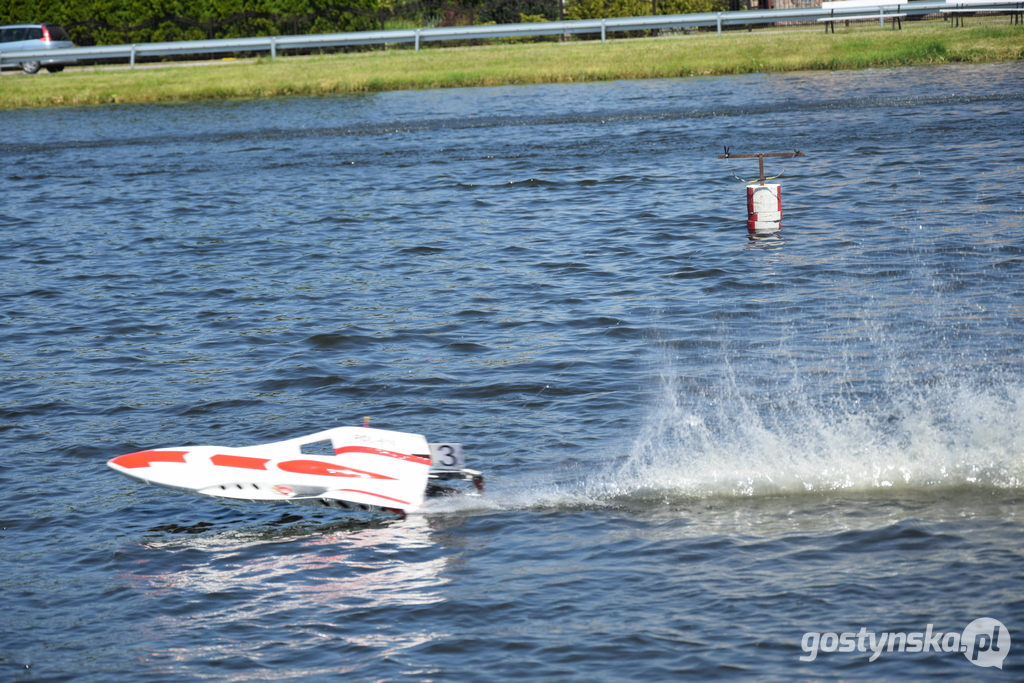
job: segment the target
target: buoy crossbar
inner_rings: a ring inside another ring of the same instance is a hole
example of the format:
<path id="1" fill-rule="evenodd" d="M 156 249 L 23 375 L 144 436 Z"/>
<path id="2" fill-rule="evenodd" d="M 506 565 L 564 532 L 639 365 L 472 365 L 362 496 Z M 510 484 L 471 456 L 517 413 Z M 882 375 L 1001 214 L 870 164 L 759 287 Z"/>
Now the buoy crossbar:
<path id="1" fill-rule="evenodd" d="M 759 162 L 759 183 L 764 186 L 766 178 L 764 170 L 764 158 L 768 157 L 783 158 L 790 158 L 804 156 L 803 152 L 797 151 L 786 153 L 766 153 L 744 154 L 731 154 L 726 146 L 724 155 L 718 155 L 718 159 L 731 159 L 758 158 Z"/>

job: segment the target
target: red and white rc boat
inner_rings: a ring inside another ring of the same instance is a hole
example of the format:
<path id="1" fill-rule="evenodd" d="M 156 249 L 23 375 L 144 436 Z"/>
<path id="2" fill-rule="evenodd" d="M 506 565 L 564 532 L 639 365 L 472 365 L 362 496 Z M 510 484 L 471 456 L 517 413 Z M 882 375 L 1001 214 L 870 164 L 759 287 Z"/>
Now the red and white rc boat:
<path id="1" fill-rule="evenodd" d="M 479 472 L 465 468 L 461 444 L 429 444 L 422 435 L 360 427 L 340 427 L 297 438 L 241 448 L 206 446 L 155 449 L 126 454 L 108 461 L 109 468 L 144 483 L 215 497 L 257 502 L 301 504 L 345 510 L 404 513 L 420 509 L 427 497 L 467 493 L 478 496 L 483 490 L 483 477 Z"/>

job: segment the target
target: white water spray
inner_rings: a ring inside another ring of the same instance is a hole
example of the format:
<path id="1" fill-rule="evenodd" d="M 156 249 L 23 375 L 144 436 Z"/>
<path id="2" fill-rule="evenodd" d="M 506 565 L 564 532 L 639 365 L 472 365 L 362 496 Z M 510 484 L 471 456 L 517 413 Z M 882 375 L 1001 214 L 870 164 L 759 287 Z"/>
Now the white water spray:
<path id="1" fill-rule="evenodd" d="M 943 486 L 971 486 L 1024 489 L 1024 387 L 1018 384 L 945 380 L 919 386 L 896 386 L 880 393 L 870 405 L 842 396 L 823 401 L 805 388 L 797 374 L 773 383 L 770 390 L 741 383 L 727 367 L 713 384 L 698 391 L 682 386 L 669 365 L 661 378 L 660 399 L 636 439 L 627 459 L 588 482 L 588 489 L 628 495 L 659 492 L 686 497 L 741 496 L 846 490 L 915 489 Z"/>

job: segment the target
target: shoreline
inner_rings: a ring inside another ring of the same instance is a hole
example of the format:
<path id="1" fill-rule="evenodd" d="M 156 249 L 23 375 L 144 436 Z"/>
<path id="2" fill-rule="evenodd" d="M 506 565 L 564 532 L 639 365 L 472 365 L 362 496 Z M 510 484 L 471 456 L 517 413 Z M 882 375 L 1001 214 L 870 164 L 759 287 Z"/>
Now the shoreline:
<path id="1" fill-rule="evenodd" d="M 814 70 L 838 70 L 954 63 L 986 63 L 1024 60 L 1024 27 L 1001 19 L 955 28 L 942 21 L 905 22 L 903 31 L 855 26 L 833 34 L 801 29 L 705 33 L 600 41 L 509 42 L 476 46 L 428 48 L 417 52 L 403 48 L 327 55 L 267 57 L 218 60 L 204 64 L 192 62 L 149 63 L 131 71 L 126 66 L 68 68 L 63 73 L 28 76 L 6 73 L 0 82 L 0 110 L 47 107 L 164 103 L 346 94 L 401 90 L 727 75 Z"/>

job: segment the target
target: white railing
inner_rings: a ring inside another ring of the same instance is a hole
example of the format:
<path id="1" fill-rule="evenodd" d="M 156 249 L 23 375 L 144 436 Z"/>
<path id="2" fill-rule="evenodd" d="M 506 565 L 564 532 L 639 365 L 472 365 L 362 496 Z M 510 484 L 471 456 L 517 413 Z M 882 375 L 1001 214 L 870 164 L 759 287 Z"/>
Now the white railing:
<path id="1" fill-rule="evenodd" d="M 195 55 L 243 52 L 268 52 L 274 59 L 278 50 L 290 49 L 307 50 L 328 47 L 403 43 L 414 45 L 416 50 L 425 42 L 511 38 L 536 36 L 599 34 L 604 42 L 609 33 L 657 29 L 716 27 L 720 36 L 724 27 L 796 22 L 813 22 L 831 16 L 841 21 L 846 11 L 831 11 L 815 7 L 801 9 L 725 12 L 529 23 L 302 35 L 116 45 L 23 51 L 0 52 L 0 64 L 16 64 L 24 61 L 61 59 L 88 60 L 127 59 L 132 66 L 139 57 L 175 55 Z M 901 4 L 901 11 L 909 15 L 932 14 L 949 7 L 946 1 L 924 1 Z M 977 0 L 971 7 L 976 11 L 1006 11 L 1005 0 L 989 2 Z M 849 13 L 863 13 L 865 7 L 849 8 Z M 878 2 L 888 8 L 892 3 Z"/>

